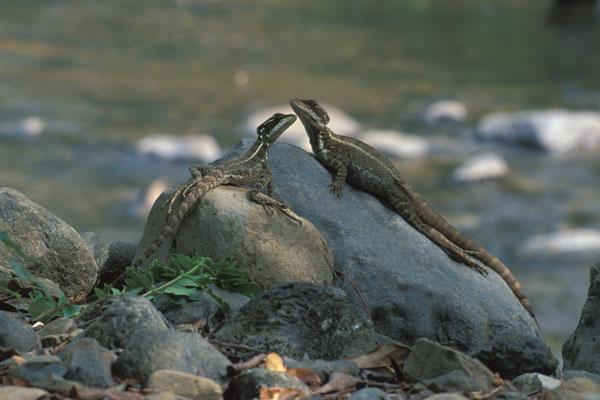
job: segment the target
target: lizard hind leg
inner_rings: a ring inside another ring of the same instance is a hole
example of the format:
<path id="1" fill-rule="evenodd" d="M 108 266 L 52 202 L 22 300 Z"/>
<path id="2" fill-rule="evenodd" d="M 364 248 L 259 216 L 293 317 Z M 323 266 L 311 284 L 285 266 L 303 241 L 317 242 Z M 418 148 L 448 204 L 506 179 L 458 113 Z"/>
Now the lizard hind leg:
<path id="1" fill-rule="evenodd" d="M 257 189 L 252 189 L 248 194 L 249 200 L 256 203 L 261 205 L 265 211 L 270 217 L 274 215 L 273 207 L 274 208 L 286 216 L 291 220 L 302 226 L 302 221 L 296 217 L 289 207 L 284 203 L 265 194 L 261 192 Z"/>

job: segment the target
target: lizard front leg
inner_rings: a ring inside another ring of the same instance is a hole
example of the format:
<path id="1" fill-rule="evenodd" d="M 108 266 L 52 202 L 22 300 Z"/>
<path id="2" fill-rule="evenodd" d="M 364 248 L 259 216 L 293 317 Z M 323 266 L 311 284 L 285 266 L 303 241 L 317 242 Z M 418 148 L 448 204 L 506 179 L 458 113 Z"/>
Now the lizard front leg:
<path id="1" fill-rule="evenodd" d="M 275 208 L 282 213 L 295 222 L 301 225 L 302 223 L 293 213 L 289 207 L 283 202 L 272 197 L 273 186 L 271 173 L 269 173 L 262 176 L 253 187 L 248 194 L 250 200 L 263 206 L 264 210 L 270 216 L 274 215 L 272 208 Z M 268 196 L 262 192 L 265 188 L 268 194 Z"/>
<path id="2" fill-rule="evenodd" d="M 333 192 L 336 197 L 340 198 L 342 194 L 342 188 L 347 178 L 348 173 L 346 164 L 338 159 L 335 158 L 330 161 L 329 166 L 332 171 L 334 175 L 333 181 L 330 186 L 331 191 Z"/>

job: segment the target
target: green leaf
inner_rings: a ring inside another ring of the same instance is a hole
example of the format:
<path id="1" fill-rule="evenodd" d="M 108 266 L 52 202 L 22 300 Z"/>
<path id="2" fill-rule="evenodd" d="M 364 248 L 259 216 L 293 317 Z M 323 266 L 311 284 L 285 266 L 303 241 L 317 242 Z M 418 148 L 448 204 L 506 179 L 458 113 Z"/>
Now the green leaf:
<path id="1" fill-rule="evenodd" d="M 14 260 L 9 260 L 9 264 L 15 274 L 23 283 L 32 284 L 34 283 L 34 278 L 32 274 L 23 266 L 21 264 Z"/>
<path id="2" fill-rule="evenodd" d="M 71 318 L 76 316 L 79 315 L 80 310 L 80 306 L 78 305 L 70 304 L 62 309 L 62 313 L 63 317 L 67 318 Z"/>
<path id="3" fill-rule="evenodd" d="M 189 297 L 193 295 L 197 292 L 197 289 L 193 288 L 185 287 L 177 285 L 174 285 L 164 289 L 163 293 L 168 294 L 176 295 L 177 296 L 185 296 Z"/>
<path id="4" fill-rule="evenodd" d="M 41 318 L 39 317 L 45 316 L 44 321 L 52 319 L 52 317 L 60 315 L 55 313 L 59 311 L 59 308 L 56 302 L 50 297 L 38 297 L 29 304 L 28 308 L 28 312 L 32 319 L 37 320 Z"/>

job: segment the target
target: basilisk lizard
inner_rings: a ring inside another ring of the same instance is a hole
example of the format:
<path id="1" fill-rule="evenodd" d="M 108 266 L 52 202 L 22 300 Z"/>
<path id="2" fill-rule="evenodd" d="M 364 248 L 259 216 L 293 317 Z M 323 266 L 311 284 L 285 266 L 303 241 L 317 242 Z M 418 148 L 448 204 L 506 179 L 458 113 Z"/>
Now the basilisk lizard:
<path id="1" fill-rule="evenodd" d="M 269 149 L 284 131 L 296 121 L 296 115 L 276 113 L 257 128 L 258 139 L 244 154 L 219 163 L 207 166 L 203 165 L 191 165 L 190 170 L 192 177 L 170 196 L 163 206 L 169 205 L 166 225 L 161 229 L 157 237 L 133 263 L 133 267 L 139 267 L 144 264 L 155 251 L 164 243 L 175 235 L 182 221 L 193 206 L 197 204 L 198 200 L 210 190 L 223 185 L 251 186 L 248 196 L 251 201 L 261 204 L 270 216 L 273 212 L 270 206 L 278 209 L 294 221 L 301 223 L 291 212 L 285 204 L 271 197 L 273 188 L 271 172 L 267 164 Z M 174 208 L 175 202 L 181 198 L 181 202 Z M 268 196 L 264 195 L 261 191 L 266 189 Z"/>
<path id="2" fill-rule="evenodd" d="M 402 179 L 398 170 L 386 157 L 372 147 L 356 139 L 336 134 L 327 127 L 329 116 L 325 109 L 314 100 L 292 99 L 290 104 L 304 126 L 317 160 L 335 175 L 330 189 L 337 197 L 341 196 L 343 183 L 346 181 L 355 188 L 372 194 L 400 215 L 409 224 L 439 247 L 452 259 L 469 267 L 484 275 L 488 273 L 476 260 L 499 274 L 532 317 L 535 319 L 532 307 L 521 286 L 507 266 L 477 243 L 467 238 L 451 225 Z"/>

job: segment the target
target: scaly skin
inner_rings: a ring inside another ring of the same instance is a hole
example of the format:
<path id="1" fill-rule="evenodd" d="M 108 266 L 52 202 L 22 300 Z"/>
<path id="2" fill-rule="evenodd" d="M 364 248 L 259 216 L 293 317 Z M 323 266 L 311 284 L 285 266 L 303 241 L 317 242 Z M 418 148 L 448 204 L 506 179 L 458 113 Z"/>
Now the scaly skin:
<path id="1" fill-rule="evenodd" d="M 272 196 L 272 176 L 267 164 L 269 148 L 289 126 L 295 122 L 297 116 L 277 113 L 262 124 L 257 129 L 258 138 L 251 148 L 242 155 L 214 165 L 207 166 L 193 165 L 190 169 L 192 177 L 177 190 L 167 201 L 163 206 L 169 206 L 167 222 L 151 245 L 133 263 L 133 267 L 141 267 L 162 244 L 174 237 L 182 221 L 188 213 L 206 193 L 215 188 L 223 185 L 252 186 L 248 196 L 251 201 L 261 204 L 270 216 L 274 212 L 268 207 L 273 207 L 279 210 L 295 221 L 301 223 L 298 219 L 292 215 L 288 207 L 280 201 L 264 195 L 261 191 L 266 189 L 268 195 Z M 174 208 L 175 202 L 181 198 L 181 202 Z"/>
<path id="2" fill-rule="evenodd" d="M 477 243 L 465 237 L 453 227 L 402 179 L 398 170 L 386 157 L 372 147 L 356 139 L 333 133 L 327 126 L 329 117 L 325 109 L 313 100 L 290 100 L 291 107 L 301 120 L 309 137 L 312 149 L 318 161 L 331 171 L 334 176 L 331 189 L 337 197 L 341 196 L 342 184 L 346 181 L 355 188 L 372 194 L 400 215 L 414 228 L 443 250 L 450 258 L 483 274 L 488 274 L 476 260 L 495 271 L 501 276 L 530 315 L 535 319 L 532 307 L 521 286 L 507 266 Z"/>

